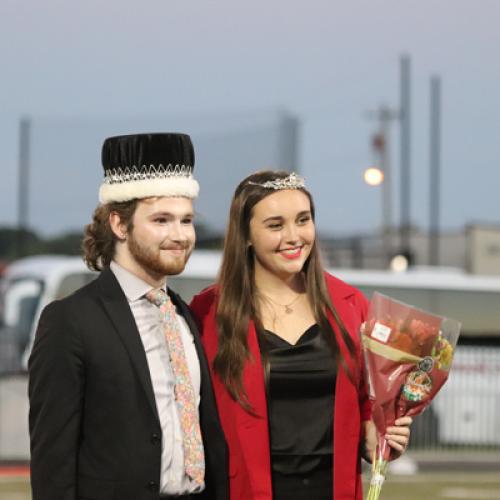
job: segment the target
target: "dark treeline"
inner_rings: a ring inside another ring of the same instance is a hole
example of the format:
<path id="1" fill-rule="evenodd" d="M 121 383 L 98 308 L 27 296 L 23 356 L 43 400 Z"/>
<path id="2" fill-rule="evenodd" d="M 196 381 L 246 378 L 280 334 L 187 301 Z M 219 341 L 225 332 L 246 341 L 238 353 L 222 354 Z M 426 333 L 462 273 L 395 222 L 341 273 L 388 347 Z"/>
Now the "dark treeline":
<path id="1" fill-rule="evenodd" d="M 44 254 L 53 254 L 80 255 L 83 235 L 83 231 L 70 231 L 54 237 L 42 237 L 32 230 L 20 230 L 16 228 L 8 227 L 0 227 L 0 261 L 8 262 L 26 256 Z M 202 225 L 196 225 L 197 241 L 196 248 L 213 249 L 217 249 L 221 248 L 222 242 L 222 236 L 213 232 Z"/>
<path id="2" fill-rule="evenodd" d="M 50 238 L 42 238 L 38 234 L 31 230 L 19 230 L 15 228 L 7 227 L 0 227 L 0 259 L 10 261 L 25 256 L 40 254 L 60 254 L 75 255 L 80 254 L 81 250 L 82 232 L 70 232 Z"/>

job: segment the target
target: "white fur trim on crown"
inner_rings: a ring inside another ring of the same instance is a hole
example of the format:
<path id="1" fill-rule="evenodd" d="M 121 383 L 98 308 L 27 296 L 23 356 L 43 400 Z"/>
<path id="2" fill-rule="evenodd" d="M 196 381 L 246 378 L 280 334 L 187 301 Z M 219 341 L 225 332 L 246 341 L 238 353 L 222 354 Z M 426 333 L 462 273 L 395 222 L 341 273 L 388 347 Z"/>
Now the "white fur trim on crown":
<path id="1" fill-rule="evenodd" d="M 112 202 L 123 202 L 138 198 L 139 199 L 158 196 L 175 197 L 184 197 L 192 199 L 197 198 L 199 191 L 199 184 L 193 177 L 168 177 L 167 178 L 138 180 L 111 184 L 104 183 L 100 186 L 99 193 L 99 201 L 104 204 Z"/>

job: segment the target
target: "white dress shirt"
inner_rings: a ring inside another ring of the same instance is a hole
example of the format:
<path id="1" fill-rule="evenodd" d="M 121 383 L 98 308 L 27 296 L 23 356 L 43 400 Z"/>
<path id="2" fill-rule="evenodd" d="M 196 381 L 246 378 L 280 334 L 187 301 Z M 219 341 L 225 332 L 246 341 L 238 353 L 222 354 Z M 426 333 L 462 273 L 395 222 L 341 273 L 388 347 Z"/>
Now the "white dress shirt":
<path id="1" fill-rule="evenodd" d="M 171 368 L 168 350 L 162 324 L 162 315 L 158 307 L 148 301 L 144 295 L 154 288 L 113 261 L 110 267 L 126 296 L 137 326 L 146 356 L 162 431 L 161 475 L 160 480 L 160 494 L 173 495 L 192 493 L 203 490 L 184 473 L 184 456 L 182 442 L 182 433 L 174 393 L 174 375 Z M 200 368 L 192 334 L 185 320 L 181 315 L 177 314 L 184 349 L 198 408 L 200 400 Z"/>

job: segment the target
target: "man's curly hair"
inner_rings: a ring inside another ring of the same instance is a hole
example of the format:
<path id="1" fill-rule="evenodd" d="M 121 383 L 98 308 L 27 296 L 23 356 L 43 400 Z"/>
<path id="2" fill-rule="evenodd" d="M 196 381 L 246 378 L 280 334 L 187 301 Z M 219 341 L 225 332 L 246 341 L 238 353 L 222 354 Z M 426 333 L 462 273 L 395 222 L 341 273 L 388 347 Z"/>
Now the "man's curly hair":
<path id="1" fill-rule="evenodd" d="M 85 226 L 82 245 L 84 261 L 91 270 L 100 271 L 109 266 L 114 256 L 117 237 L 112 230 L 109 221 L 110 214 L 115 212 L 119 215 L 121 222 L 127 226 L 127 231 L 131 231 L 133 227 L 133 217 L 139 200 L 135 199 L 124 202 L 120 202 L 98 205 L 93 214 L 92 222 Z"/>

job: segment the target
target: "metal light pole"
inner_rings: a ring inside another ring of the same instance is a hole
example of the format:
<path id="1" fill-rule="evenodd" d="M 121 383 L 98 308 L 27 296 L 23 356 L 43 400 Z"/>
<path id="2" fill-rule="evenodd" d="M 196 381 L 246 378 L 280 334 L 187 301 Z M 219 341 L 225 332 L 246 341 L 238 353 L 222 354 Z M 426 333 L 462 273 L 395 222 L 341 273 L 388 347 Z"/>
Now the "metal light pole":
<path id="1" fill-rule="evenodd" d="M 29 194 L 29 177 L 30 155 L 30 138 L 31 122 L 29 118 L 24 117 L 20 119 L 19 134 L 19 151 L 18 174 L 18 200 L 17 223 L 17 257 L 21 257 L 25 255 L 26 251 L 26 232 L 28 228 Z"/>
<path id="2" fill-rule="evenodd" d="M 411 221 L 410 208 L 411 210 L 411 186 L 410 163 L 410 144 L 411 140 L 410 133 L 411 106 L 410 97 L 410 59 L 408 55 L 403 55 L 400 60 L 400 164 L 401 186 L 400 192 L 401 200 L 400 239 L 400 252 L 411 260 L 411 245 L 410 241 Z"/>
<path id="3" fill-rule="evenodd" d="M 393 223 L 392 181 L 389 148 L 389 132 L 391 121 L 399 119 L 399 113 L 387 106 L 381 105 L 377 111 L 369 114 L 378 121 L 378 132 L 374 134 L 372 141 L 372 147 L 377 156 L 377 164 L 383 175 L 381 192 L 382 198 L 382 241 L 384 256 L 386 261 L 392 253 L 391 242 L 391 234 Z"/>
<path id="4" fill-rule="evenodd" d="M 439 265 L 440 257 L 440 164 L 441 132 L 441 82 L 439 77 L 436 76 L 431 78 L 430 85 L 430 185 L 429 242 L 429 264 L 435 266 Z"/>

